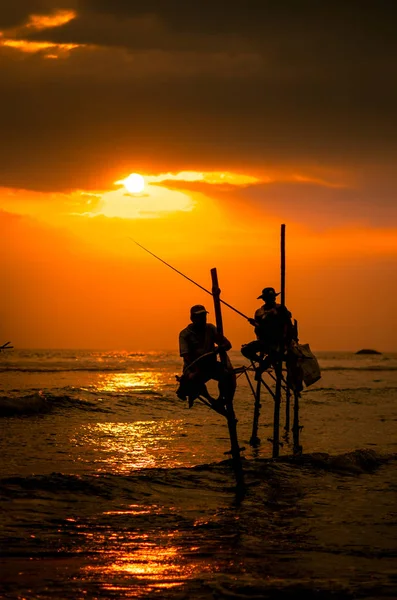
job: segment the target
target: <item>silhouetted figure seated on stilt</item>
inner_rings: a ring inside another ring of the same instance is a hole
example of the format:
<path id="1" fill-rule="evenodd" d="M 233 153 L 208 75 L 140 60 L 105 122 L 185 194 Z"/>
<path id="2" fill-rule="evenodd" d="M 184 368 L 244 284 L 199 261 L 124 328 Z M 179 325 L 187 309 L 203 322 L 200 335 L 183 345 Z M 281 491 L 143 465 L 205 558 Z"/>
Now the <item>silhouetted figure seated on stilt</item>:
<path id="1" fill-rule="evenodd" d="M 206 399 L 216 411 L 224 413 L 225 400 L 235 391 L 235 381 L 233 372 L 216 359 L 220 350 L 228 351 L 232 347 L 230 341 L 225 337 L 220 335 L 214 325 L 206 322 L 208 312 L 203 305 L 194 305 L 189 312 L 192 323 L 180 332 L 179 337 L 180 355 L 185 363 L 182 376 L 178 378 L 180 384 L 176 393 L 179 398 L 184 400 L 188 397 L 189 407 L 193 406 L 194 399 L 200 396 Z M 218 381 L 219 398 L 215 399 L 209 393 L 205 384 L 212 379 Z"/>
<path id="2" fill-rule="evenodd" d="M 255 378 L 259 379 L 262 373 L 275 365 L 282 355 L 283 359 L 293 337 L 294 328 L 291 319 L 291 314 L 286 307 L 276 302 L 276 298 L 279 294 L 271 286 L 263 289 L 261 294 L 258 299 L 264 299 L 264 304 L 255 312 L 254 319 L 250 319 L 249 323 L 254 326 L 257 339 L 241 347 L 241 354 L 256 364 L 256 374 Z"/>

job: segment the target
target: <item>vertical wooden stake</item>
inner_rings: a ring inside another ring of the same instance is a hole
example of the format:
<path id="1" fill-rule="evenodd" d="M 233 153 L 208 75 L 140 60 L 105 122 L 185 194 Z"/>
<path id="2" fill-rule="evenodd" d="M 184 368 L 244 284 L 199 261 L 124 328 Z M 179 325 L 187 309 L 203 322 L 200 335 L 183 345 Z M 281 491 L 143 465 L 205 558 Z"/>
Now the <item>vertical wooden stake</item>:
<path id="1" fill-rule="evenodd" d="M 276 354 L 276 361 L 275 368 L 276 382 L 274 406 L 273 435 L 273 457 L 276 458 L 279 456 L 279 431 L 280 409 L 281 400 L 282 378 L 282 368 L 284 353 L 284 345 L 283 332 L 281 332 L 279 344 L 279 347 Z M 281 224 L 281 242 L 280 246 L 281 254 L 281 305 L 285 307 L 285 224 Z"/>
<path id="2" fill-rule="evenodd" d="M 252 447 L 256 447 L 260 444 L 260 440 L 258 436 L 258 428 L 260 412 L 261 404 L 260 398 L 261 394 L 261 376 L 257 381 L 256 390 L 254 396 L 255 397 L 254 412 L 252 431 L 251 437 L 249 442 Z"/>
<path id="3" fill-rule="evenodd" d="M 286 269 L 285 254 L 285 231 L 286 227 L 285 224 L 281 224 L 281 239 L 280 243 L 281 259 L 281 265 L 280 263 L 281 271 L 281 290 L 280 288 L 281 295 L 280 302 L 283 307 L 285 306 L 285 273 Z"/>
<path id="4" fill-rule="evenodd" d="M 244 476 L 241 462 L 240 449 L 237 436 L 237 420 L 235 416 L 233 404 L 233 397 L 232 396 L 225 398 L 226 414 L 230 438 L 233 466 L 236 478 L 237 490 L 239 494 L 244 493 Z M 223 335 L 223 324 L 220 299 L 220 292 L 216 268 L 211 269 L 212 289 L 217 330 L 220 335 Z M 226 352 L 220 352 L 220 358 L 222 363 L 227 369 L 228 365 L 228 360 Z"/>
<path id="5" fill-rule="evenodd" d="M 291 390 L 288 384 L 288 380 L 287 379 L 286 396 L 286 406 L 285 421 L 285 425 L 284 429 L 287 434 L 290 430 L 290 406 Z"/>
<path id="6" fill-rule="evenodd" d="M 294 390 L 294 408 L 293 415 L 294 413 L 292 432 L 293 430 L 293 455 L 297 455 L 301 454 L 302 448 L 300 445 L 300 437 L 299 414 L 299 405 L 300 393 Z"/>
<path id="7" fill-rule="evenodd" d="M 300 444 L 300 436 L 299 413 L 299 406 L 300 392 L 294 390 L 294 399 L 293 422 L 292 430 L 293 432 L 293 454 L 296 455 L 301 454 L 302 450 L 302 446 Z M 298 324 L 296 319 L 294 321 L 294 338 L 297 343 L 299 341 Z"/>
<path id="8" fill-rule="evenodd" d="M 280 406 L 281 402 L 282 362 L 281 351 L 276 360 L 276 365 L 275 369 L 276 379 L 274 406 L 273 438 L 273 452 L 272 454 L 273 458 L 277 458 L 279 455 L 279 448 L 280 444 L 279 437 Z"/>

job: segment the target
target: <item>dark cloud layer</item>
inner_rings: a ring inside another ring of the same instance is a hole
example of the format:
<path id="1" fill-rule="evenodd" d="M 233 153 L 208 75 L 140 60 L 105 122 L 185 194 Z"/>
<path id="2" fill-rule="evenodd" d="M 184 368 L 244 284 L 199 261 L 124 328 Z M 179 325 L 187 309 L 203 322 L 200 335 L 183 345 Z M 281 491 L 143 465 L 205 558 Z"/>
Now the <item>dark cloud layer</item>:
<path id="1" fill-rule="evenodd" d="M 329 27 L 347 31 L 362 24 L 374 30 L 378 26 L 384 32 L 393 32 L 393 24 L 389 19 L 395 12 L 394 0 L 351 0 L 347 3 L 340 0 L 320 2 L 316 0 L 285 0 L 278 2 L 271 0 L 246 0 L 244 3 L 238 0 L 204 0 L 188 3 L 183 0 L 78 0 L 78 10 L 119 16 L 124 18 L 148 15 L 154 15 L 163 21 L 173 30 L 178 32 L 195 31 L 202 33 L 218 34 L 234 32 L 240 35 L 253 32 L 274 33 L 274 27 L 279 30 L 297 27 L 307 30 L 315 26 L 324 29 Z"/>
<path id="2" fill-rule="evenodd" d="M 57 28 L 24 31 L 24 40 L 85 45 L 56 60 L 45 59 L 43 53 L 24 54 L 13 48 L 0 48 L 3 69 L 0 83 L 2 143 L 0 154 L 0 185 L 44 189 L 60 189 L 101 186 L 124 168 L 182 169 L 187 168 L 237 168 L 247 170 L 279 165 L 356 166 L 376 163 L 381 167 L 396 161 L 396 125 L 397 85 L 395 75 L 397 44 L 394 29 L 395 2 L 294 2 L 212 2 L 71 0 L 63 2 L 17 0 L 5 10 L 0 23 L 3 30 L 23 24 L 29 15 L 69 9 L 77 10 L 76 18 Z"/>
<path id="3" fill-rule="evenodd" d="M 300 55 L 313 61 L 320 60 L 322 56 L 361 60 L 375 54 L 386 58 L 387 51 L 396 50 L 395 19 L 397 11 L 393 0 L 360 0 L 319 2 L 315 0 L 286 0 L 282 2 L 249 0 L 243 3 L 224 0 L 192 2 L 165 0 L 120 1 L 104 0 L 67 0 L 59 7 L 66 8 L 75 7 L 78 15 L 76 20 L 53 32 L 54 39 L 73 41 L 74 32 L 78 30 L 77 39 L 82 43 L 95 40 L 99 44 L 111 42 L 134 48 L 143 44 L 148 48 L 168 49 L 172 43 L 177 47 L 181 40 L 190 40 L 189 49 L 194 50 L 196 43 L 200 49 L 205 45 L 218 47 L 222 42 L 227 52 L 240 39 L 241 45 L 270 52 L 272 59 L 277 53 L 281 59 L 284 52 L 287 58 L 289 48 L 294 50 L 293 60 Z M 134 26 L 144 27 L 148 23 L 157 24 L 158 29 L 148 30 L 145 41 L 140 40 L 139 32 Z M 108 25 L 107 32 L 101 30 L 101 38 L 91 37 L 95 28 L 106 17 Z M 130 27 L 131 34 L 128 40 L 124 38 L 123 33 L 126 26 Z M 81 22 L 86 26 L 85 36 L 81 28 Z M 159 31 L 164 33 L 158 37 Z"/>
<path id="4" fill-rule="evenodd" d="M 30 14 L 35 13 L 39 14 L 43 12 L 48 12 L 49 3 L 44 0 L 18 0 L 14 2 L 3 2 L 1 6 L 0 15 L 0 27 L 5 29 L 18 26 L 24 23 Z"/>

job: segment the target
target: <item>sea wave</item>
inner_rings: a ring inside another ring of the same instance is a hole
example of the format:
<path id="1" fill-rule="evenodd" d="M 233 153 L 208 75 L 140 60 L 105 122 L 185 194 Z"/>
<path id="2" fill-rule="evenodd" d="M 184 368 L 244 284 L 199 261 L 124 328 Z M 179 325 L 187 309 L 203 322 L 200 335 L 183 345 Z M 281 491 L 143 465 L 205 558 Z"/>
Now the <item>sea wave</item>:
<path id="1" fill-rule="evenodd" d="M 370 473 L 374 471 L 384 464 L 397 459 L 397 453 L 387 454 L 381 454 L 369 449 L 359 449 L 351 452 L 335 455 L 320 452 L 297 456 L 286 456 L 279 459 L 282 462 L 301 467 L 309 467 L 318 470 L 323 470 L 337 473 L 358 474 Z"/>
<path id="2" fill-rule="evenodd" d="M 57 366 L 51 365 L 32 365 L 26 366 L 14 364 L 10 364 L 5 366 L 0 366 L 0 373 L 37 373 L 69 373 L 82 372 L 105 373 L 126 373 L 131 372 L 137 369 L 149 371 L 160 371 L 165 367 L 168 371 L 171 367 L 177 371 L 181 370 L 179 362 L 173 361 L 162 365 L 158 363 L 154 365 L 148 361 L 146 364 L 141 361 L 139 362 L 130 362 L 124 366 L 110 365 L 82 365 L 78 366 L 72 365 L 61 365 Z M 397 365 L 363 365 L 359 366 L 343 365 L 328 365 L 320 364 L 321 371 L 341 371 L 364 372 L 397 372 Z"/>
<path id="3" fill-rule="evenodd" d="M 315 387 L 305 390 L 305 392 L 310 393 L 333 392 L 333 393 L 348 392 L 369 392 L 373 393 L 380 389 L 383 393 L 388 392 L 397 391 L 397 386 L 388 386 L 383 384 L 379 389 L 373 386 L 349 387 Z"/>
<path id="4" fill-rule="evenodd" d="M 67 395 L 57 395 L 40 391 L 40 392 L 18 397 L 0 396 L 0 417 L 29 416 L 43 414 L 56 410 L 73 408 L 85 411 L 100 412 L 110 412 L 109 410 L 99 407 L 93 402 L 74 397 Z"/>
<path id="5" fill-rule="evenodd" d="M 0 556 L 5 565 L 0 594 L 3 598 L 153 598 L 248 599 L 289 600 L 303 596 L 308 600 L 350 600 L 354 598 L 396 598 L 395 560 L 396 552 L 393 530 L 395 523 L 395 465 L 387 466 L 397 455 L 384 455 L 364 449 L 339 455 L 316 453 L 292 457 L 244 460 L 247 488 L 247 495 L 237 503 L 230 460 L 195 467 L 133 470 L 129 475 L 95 474 L 81 476 L 62 473 L 8 477 L 0 480 L 1 497 L 5 523 Z"/>
<path id="6" fill-rule="evenodd" d="M 11 365 L 6 367 L 0 367 L 0 372 L 11 372 L 34 373 L 52 373 L 75 372 L 127 372 L 131 370 L 131 367 L 115 367 L 113 366 L 105 367 L 94 366 L 88 367 L 83 366 L 81 367 L 25 367 L 15 366 Z"/>
<path id="7" fill-rule="evenodd" d="M 374 371 L 378 372 L 379 371 L 386 372 L 393 371 L 397 371 L 397 366 L 393 365 L 388 366 L 384 365 L 376 365 L 354 366 L 350 366 L 334 365 L 326 366 L 320 365 L 322 371 L 352 371 L 369 372 Z"/>
<path id="8" fill-rule="evenodd" d="M 151 488 L 158 493 L 162 489 L 168 496 L 174 488 L 191 490 L 195 488 L 210 490 L 226 484 L 230 486 L 231 459 L 218 462 L 182 468 L 148 468 L 136 469 L 129 475 L 105 473 L 94 475 L 75 475 L 56 472 L 46 475 L 16 476 L 0 479 L 1 495 L 5 498 L 40 497 L 43 493 L 64 494 L 64 493 L 112 499 L 122 495 L 124 499 L 130 495 L 136 500 L 149 496 Z M 284 456 L 277 459 L 261 458 L 252 460 L 242 459 L 247 482 L 247 488 L 254 487 L 258 484 L 258 479 L 262 479 L 270 485 L 280 477 L 284 479 L 308 470 L 318 472 L 330 472 L 348 476 L 373 473 L 381 466 L 397 459 L 397 454 L 381 454 L 369 449 L 361 449 L 355 451 L 337 455 L 322 453 L 303 454 L 299 456 Z"/>

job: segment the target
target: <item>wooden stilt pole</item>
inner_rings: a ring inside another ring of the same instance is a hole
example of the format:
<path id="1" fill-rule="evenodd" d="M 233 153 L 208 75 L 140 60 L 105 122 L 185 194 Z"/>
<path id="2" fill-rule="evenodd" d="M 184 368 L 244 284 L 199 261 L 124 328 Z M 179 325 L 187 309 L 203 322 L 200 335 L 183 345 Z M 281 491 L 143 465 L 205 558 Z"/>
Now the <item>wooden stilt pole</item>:
<path id="1" fill-rule="evenodd" d="M 277 357 L 276 372 L 276 382 L 274 404 L 274 410 L 273 433 L 273 458 L 277 458 L 279 455 L 279 448 L 280 444 L 279 433 L 280 409 L 281 399 L 281 370 L 282 360 L 281 356 Z"/>
<path id="2" fill-rule="evenodd" d="M 298 455 L 302 453 L 302 448 L 300 445 L 300 436 L 299 413 L 299 405 L 300 393 L 294 390 L 294 398 L 293 425 L 292 429 L 293 435 L 293 454 Z"/>
<path id="3" fill-rule="evenodd" d="M 262 384 L 274 400 L 275 397 L 275 393 L 271 387 L 265 381 L 262 376 L 261 379 Z M 269 372 L 268 371 L 269 376 L 275 381 L 276 381 L 276 378 Z"/>
<path id="4" fill-rule="evenodd" d="M 279 343 L 279 347 L 277 352 L 275 368 L 276 380 L 274 408 L 273 433 L 273 457 L 276 458 L 279 456 L 279 447 L 280 443 L 279 438 L 279 431 L 280 409 L 281 400 L 282 378 L 282 369 L 284 350 L 284 344 L 283 335 L 281 332 L 281 338 Z M 281 254 L 281 305 L 285 307 L 285 224 L 281 224 L 281 242 L 280 246 Z"/>
<path id="5" fill-rule="evenodd" d="M 301 454 L 302 450 L 302 446 L 300 444 L 300 435 L 299 412 L 299 408 L 300 392 L 294 390 L 293 394 L 294 394 L 293 420 L 292 433 L 293 431 L 293 454 L 296 455 Z M 294 339 L 298 342 L 299 338 L 298 325 L 296 318 L 294 321 Z"/>
<path id="6" fill-rule="evenodd" d="M 255 391 L 252 384 L 247 372 L 248 371 L 244 371 L 245 376 L 250 387 L 253 396 L 255 399 Z"/>
<path id="7" fill-rule="evenodd" d="M 285 306 L 285 249 L 285 231 L 286 227 L 284 223 L 281 226 L 281 239 L 280 243 L 281 259 L 281 277 L 280 302 L 282 306 Z"/>
<path id="8" fill-rule="evenodd" d="M 288 434 L 290 430 L 290 405 L 291 391 L 288 385 L 287 384 L 286 393 L 286 404 L 285 421 L 285 425 L 284 430 L 285 428 L 285 433 Z"/>
<path id="9" fill-rule="evenodd" d="M 261 391 L 261 386 L 262 382 L 260 377 L 257 381 L 256 389 L 254 395 L 255 399 L 254 410 L 253 424 L 251 437 L 249 442 L 251 446 L 256 447 L 260 444 L 260 440 L 258 436 L 258 428 L 260 412 L 261 405 L 260 401 Z"/>
<path id="10" fill-rule="evenodd" d="M 235 416 L 233 404 L 233 396 L 229 396 L 225 398 L 226 414 L 230 438 L 233 466 L 236 478 L 237 491 L 239 495 L 244 494 L 244 477 L 241 460 L 240 451 L 237 435 L 237 420 Z M 223 335 L 223 324 L 220 299 L 220 292 L 216 268 L 211 269 L 212 287 L 212 292 L 213 296 L 217 330 L 220 335 Z M 220 358 L 222 363 L 227 369 L 228 365 L 228 360 L 226 352 L 220 352 Z"/>

